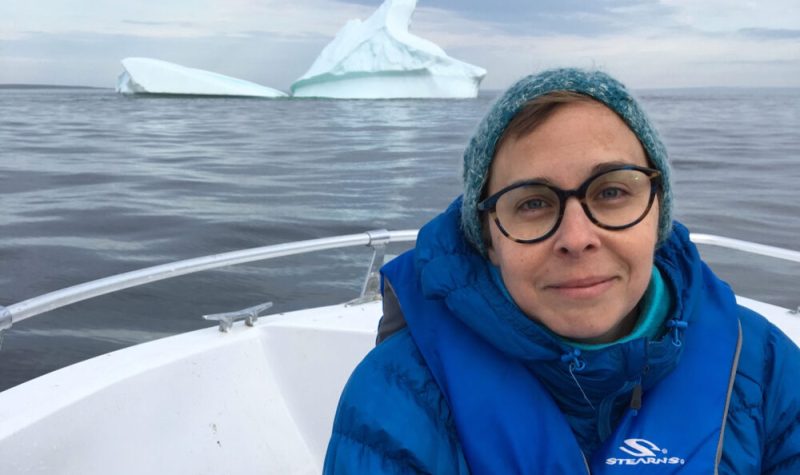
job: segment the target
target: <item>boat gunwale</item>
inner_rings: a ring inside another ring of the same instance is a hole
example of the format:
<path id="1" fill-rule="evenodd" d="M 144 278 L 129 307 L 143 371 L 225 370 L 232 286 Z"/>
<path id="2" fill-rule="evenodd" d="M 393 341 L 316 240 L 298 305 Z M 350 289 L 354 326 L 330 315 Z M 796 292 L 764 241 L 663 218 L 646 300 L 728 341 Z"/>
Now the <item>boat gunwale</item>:
<path id="1" fill-rule="evenodd" d="M 388 231 L 384 230 L 372 230 L 367 232 L 264 246 L 176 261 L 127 272 L 75 285 L 34 297 L 6 307 L 0 306 L 0 331 L 10 328 L 14 323 L 75 303 L 110 293 L 166 279 L 229 266 L 312 252 L 365 245 L 370 247 L 398 242 L 408 242 L 416 239 L 417 230 Z"/>
<path id="2" fill-rule="evenodd" d="M 390 243 L 415 241 L 419 230 L 374 230 L 362 233 L 337 236 L 263 246 L 181 260 L 114 275 L 61 289 L 28 299 L 6 307 L 0 305 L 0 332 L 23 320 L 75 303 L 128 288 L 135 287 L 166 279 L 229 266 L 312 252 L 363 245 L 375 248 Z M 697 244 L 710 245 L 800 263 L 800 251 L 793 250 L 710 234 L 690 233 L 690 239 Z"/>

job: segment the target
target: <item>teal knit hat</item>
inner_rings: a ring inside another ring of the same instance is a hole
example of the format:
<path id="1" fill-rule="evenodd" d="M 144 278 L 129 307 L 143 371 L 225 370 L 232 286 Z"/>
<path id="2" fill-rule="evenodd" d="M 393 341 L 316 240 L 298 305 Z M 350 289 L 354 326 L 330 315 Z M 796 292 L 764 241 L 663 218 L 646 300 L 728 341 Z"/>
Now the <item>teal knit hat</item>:
<path id="1" fill-rule="evenodd" d="M 481 122 L 465 150 L 463 174 L 464 190 L 461 213 L 461 223 L 466 239 L 482 253 L 486 253 L 477 206 L 486 182 L 497 144 L 511 120 L 531 99 L 556 91 L 568 91 L 587 95 L 606 105 L 620 116 L 636 135 L 644 148 L 651 166 L 662 172 L 662 196 L 659 204 L 660 208 L 658 239 L 659 244 L 665 241 L 671 230 L 672 196 L 669 164 L 666 149 L 657 132 L 638 103 L 622 84 L 605 73 L 568 68 L 550 70 L 523 78 L 508 89 L 496 102 Z"/>

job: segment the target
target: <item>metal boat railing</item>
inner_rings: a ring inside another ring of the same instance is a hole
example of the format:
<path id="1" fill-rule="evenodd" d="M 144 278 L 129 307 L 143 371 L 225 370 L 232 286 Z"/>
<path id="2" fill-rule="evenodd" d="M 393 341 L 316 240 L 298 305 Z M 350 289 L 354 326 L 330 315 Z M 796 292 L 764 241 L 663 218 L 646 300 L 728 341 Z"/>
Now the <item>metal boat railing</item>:
<path id="1" fill-rule="evenodd" d="M 194 258 L 146 268 L 112 276 L 77 285 L 42 295 L 5 307 L 0 306 L 0 331 L 10 328 L 13 324 L 37 315 L 78 302 L 109 293 L 166 279 L 207 270 L 310 252 L 365 245 L 374 248 L 373 267 L 377 262 L 377 255 L 382 260 L 384 246 L 391 242 L 407 242 L 416 240 L 417 230 L 390 231 L 378 230 L 358 234 L 347 235 L 266 246 Z"/>
<path id="2" fill-rule="evenodd" d="M 0 306 L 0 332 L 25 319 L 77 302 L 124 289 L 192 273 L 240 264 L 317 251 L 365 245 L 374 248 L 374 254 L 360 295 L 363 300 L 369 292 L 375 290 L 377 272 L 383 260 L 385 245 L 391 242 L 407 242 L 416 240 L 417 230 L 390 231 L 378 230 L 369 232 L 266 246 L 184 260 L 133 271 L 77 285 L 32 298 L 6 307 Z M 716 246 L 800 263 L 800 252 L 781 248 L 713 235 L 692 233 L 690 237 L 695 243 Z"/>
<path id="3" fill-rule="evenodd" d="M 785 260 L 800 263 L 800 252 L 777 247 L 760 244 L 742 240 L 707 234 L 694 233 L 690 233 L 690 238 L 694 243 L 721 247 Z"/>

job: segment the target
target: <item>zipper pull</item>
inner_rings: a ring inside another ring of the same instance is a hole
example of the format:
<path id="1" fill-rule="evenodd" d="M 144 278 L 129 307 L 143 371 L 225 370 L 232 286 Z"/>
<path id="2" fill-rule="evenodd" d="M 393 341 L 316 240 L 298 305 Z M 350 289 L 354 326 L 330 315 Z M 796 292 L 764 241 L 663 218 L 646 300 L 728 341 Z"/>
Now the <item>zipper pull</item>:
<path id="1" fill-rule="evenodd" d="M 634 416 L 637 416 L 639 411 L 642 406 L 642 380 L 644 376 L 648 374 L 649 370 L 649 365 L 645 365 L 642 370 L 642 372 L 633 388 L 631 396 L 630 408 L 632 411 Z"/>
<path id="2" fill-rule="evenodd" d="M 631 407 L 634 416 L 639 414 L 639 411 L 642 407 L 642 383 L 636 383 L 636 386 L 633 387 L 633 391 L 631 394 Z"/>
<path id="3" fill-rule="evenodd" d="M 634 386 L 631 397 L 630 407 L 633 411 L 634 416 L 638 415 L 638 411 L 642 408 L 642 388 L 641 383 L 638 383 Z"/>

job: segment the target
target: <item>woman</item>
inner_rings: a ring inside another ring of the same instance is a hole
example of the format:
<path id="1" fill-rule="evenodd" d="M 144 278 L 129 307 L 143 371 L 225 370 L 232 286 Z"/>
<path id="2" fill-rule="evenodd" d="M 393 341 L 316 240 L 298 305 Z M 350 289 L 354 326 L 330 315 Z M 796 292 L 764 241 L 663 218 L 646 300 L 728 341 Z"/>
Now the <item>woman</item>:
<path id="1" fill-rule="evenodd" d="M 395 473 L 576 474 L 583 473 L 800 474 L 800 390 L 794 378 L 800 373 L 800 350 L 761 316 L 736 305 L 732 291 L 702 263 L 683 226 L 672 221 L 670 176 L 665 149 L 651 123 L 624 86 L 603 73 L 562 68 L 527 77 L 510 88 L 491 109 L 470 142 L 464 156 L 464 195 L 420 231 L 416 247 L 383 268 L 384 313 L 376 347 L 353 372 L 340 401 L 325 464 L 325 473 Z"/>

